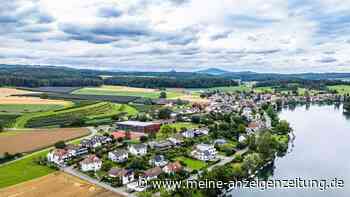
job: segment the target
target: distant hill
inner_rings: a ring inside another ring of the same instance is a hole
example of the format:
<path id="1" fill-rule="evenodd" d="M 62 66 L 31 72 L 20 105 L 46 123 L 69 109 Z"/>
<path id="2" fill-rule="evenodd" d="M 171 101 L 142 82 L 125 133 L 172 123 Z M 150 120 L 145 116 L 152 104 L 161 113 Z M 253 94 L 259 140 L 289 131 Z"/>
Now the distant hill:
<path id="1" fill-rule="evenodd" d="M 197 71 L 197 73 L 205 74 L 214 75 L 221 75 L 229 73 L 230 72 L 222 69 L 214 68 L 208 68 L 208 69 Z"/>

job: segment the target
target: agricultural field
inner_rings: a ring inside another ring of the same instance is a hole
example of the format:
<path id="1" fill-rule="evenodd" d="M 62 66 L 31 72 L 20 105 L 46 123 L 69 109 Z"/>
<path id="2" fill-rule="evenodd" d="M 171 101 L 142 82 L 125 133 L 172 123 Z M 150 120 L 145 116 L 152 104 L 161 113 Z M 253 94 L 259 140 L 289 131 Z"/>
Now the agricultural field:
<path id="1" fill-rule="evenodd" d="M 108 118 L 121 113 L 125 113 L 129 115 L 135 115 L 137 112 L 137 110 L 127 105 L 121 104 L 115 104 L 107 102 L 101 102 L 93 104 L 84 106 L 73 107 L 61 110 L 52 111 L 35 113 L 30 113 L 17 118 L 13 126 L 15 128 L 22 128 L 26 127 L 30 128 L 51 127 L 68 126 L 80 120 L 84 119 L 88 120 Z"/>
<path id="2" fill-rule="evenodd" d="M 344 95 L 345 94 L 350 94 L 350 85 L 336 85 L 334 86 L 329 86 L 327 87 L 331 90 L 335 90 L 339 93 L 338 94 Z"/>
<path id="3" fill-rule="evenodd" d="M 202 161 L 189 158 L 185 157 L 177 157 L 176 160 L 179 161 L 180 161 L 187 165 L 185 166 L 193 170 L 199 170 L 206 167 L 207 165 L 206 163 Z"/>
<path id="4" fill-rule="evenodd" d="M 55 171 L 55 170 L 50 168 L 46 166 L 39 165 L 34 162 L 35 159 L 46 156 L 48 152 L 48 150 L 44 150 L 46 151 L 42 151 L 34 153 L 23 158 L 19 160 L 2 165 L 0 165 L 0 188 L 4 188 L 13 185 L 30 180 L 47 175 Z"/>
<path id="5" fill-rule="evenodd" d="M 101 87 L 87 88 L 83 88 L 72 92 L 73 94 L 84 95 L 107 95 L 124 96 L 141 97 L 155 99 L 159 98 L 161 91 L 156 89 L 139 88 L 120 86 L 103 86 Z M 184 95 L 179 91 L 168 90 L 167 92 L 166 90 L 167 96 L 167 98 L 172 99 L 178 98 Z"/>
<path id="6" fill-rule="evenodd" d="M 0 155 L 2 155 L 6 152 L 13 154 L 18 153 L 22 153 L 31 152 L 51 146 L 58 141 L 62 140 L 66 141 L 88 135 L 90 133 L 88 129 L 84 128 L 61 128 L 57 129 L 42 129 L 15 131 L 9 131 L 0 133 Z"/>
<path id="7" fill-rule="evenodd" d="M 64 105 L 48 104 L 0 104 L 0 113 L 19 114 L 24 113 L 28 113 L 44 111 L 49 111 L 61 109 L 65 107 Z"/>
<path id="8" fill-rule="evenodd" d="M 120 195 L 114 193 L 106 190 L 105 189 L 89 183 L 78 178 L 72 176 L 68 174 L 61 172 L 55 172 L 43 177 L 20 184 L 0 190 L 0 196 L 4 196 L 29 197 L 48 196 L 53 197 L 120 197 Z"/>

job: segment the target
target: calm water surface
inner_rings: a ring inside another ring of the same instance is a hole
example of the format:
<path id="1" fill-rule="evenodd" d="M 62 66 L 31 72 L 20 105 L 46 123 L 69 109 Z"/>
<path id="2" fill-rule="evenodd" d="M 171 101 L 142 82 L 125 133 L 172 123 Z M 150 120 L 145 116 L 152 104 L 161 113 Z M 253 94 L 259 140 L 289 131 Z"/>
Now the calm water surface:
<path id="1" fill-rule="evenodd" d="M 339 109 L 333 106 L 319 106 L 315 105 L 307 109 L 304 105 L 293 110 L 283 110 L 280 115 L 281 119 L 287 120 L 294 129 L 296 137 L 292 151 L 282 158 L 276 159 L 273 179 L 294 179 L 298 177 L 309 179 L 325 179 L 330 180 L 334 178 L 343 179 L 345 182 L 345 188 L 339 189 L 334 189 L 327 191 L 320 191 L 317 189 L 272 189 L 265 191 L 250 190 L 248 189 L 232 192 L 232 196 L 243 197 L 335 197 L 350 197 L 350 119 L 344 116 L 341 108 Z"/>

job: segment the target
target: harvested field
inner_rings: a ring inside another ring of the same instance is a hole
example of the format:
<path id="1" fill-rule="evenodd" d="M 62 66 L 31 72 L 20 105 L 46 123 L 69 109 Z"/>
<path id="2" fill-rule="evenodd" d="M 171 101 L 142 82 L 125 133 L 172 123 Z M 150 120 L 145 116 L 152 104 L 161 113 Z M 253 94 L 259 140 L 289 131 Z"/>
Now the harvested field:
<path id="1" fill-rule="evenodd" d="M 0 104 L 47 104 L 62 105 L 66 106 L 71 104 L 71 102 L 64 101 L 60 100 L 40 99 L 39 97 L 34 97 L 14 96 L 16 95 L 20 95 L 31 94 L 35 93 L 29 91 L 21 90 L 10 88 L 0 88 Z"/>
<path id="2" fill-rule="evenodd" d="M 37 197 L 41 196 L 60 197 L 117 197 L 122 196 L 115 193 L 108 191 L 103 188 L 93 185 L 73 176 L 60 172 L 55 172 L 43 177 L 9 187 L 8 188 L 0 189 L 0 197 Z"/>
<path id="3" fill-rule="evenodd" d="M 56 129 L 44 129 L 22 130 L 11 131 L 0 133 L 0 156 L 6 152 L 13 153 L 17 153 L 30 152 L 47 147 L 52 145 L 58 141 L 62 140 L 66 141 L 87 135 L 90 133 L 88 129 L 84 128 L 60 128 Z"/>

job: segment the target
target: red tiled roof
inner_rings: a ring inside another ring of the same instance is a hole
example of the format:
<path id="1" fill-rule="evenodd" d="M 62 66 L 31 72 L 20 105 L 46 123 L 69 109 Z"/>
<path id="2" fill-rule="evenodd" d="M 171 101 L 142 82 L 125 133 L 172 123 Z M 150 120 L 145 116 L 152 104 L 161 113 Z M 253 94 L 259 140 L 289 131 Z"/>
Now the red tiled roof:
<path id="1" fill-rule="evenodd" d="M 180 172 L 182 169 L 182 165 L 178 162 L 180 161 L 175 161 L 177 162 L 170 163 L 164 167 L 167 168 L 168 171 L 175 172 Z"/>
<path id="2" fill-rule="evenodd" d="M 101 160 L 95 155 L 91 155 L 87 156 L 82 162 L 81 160 L 81 163 L 86 164 L 100 162 Z"/>

